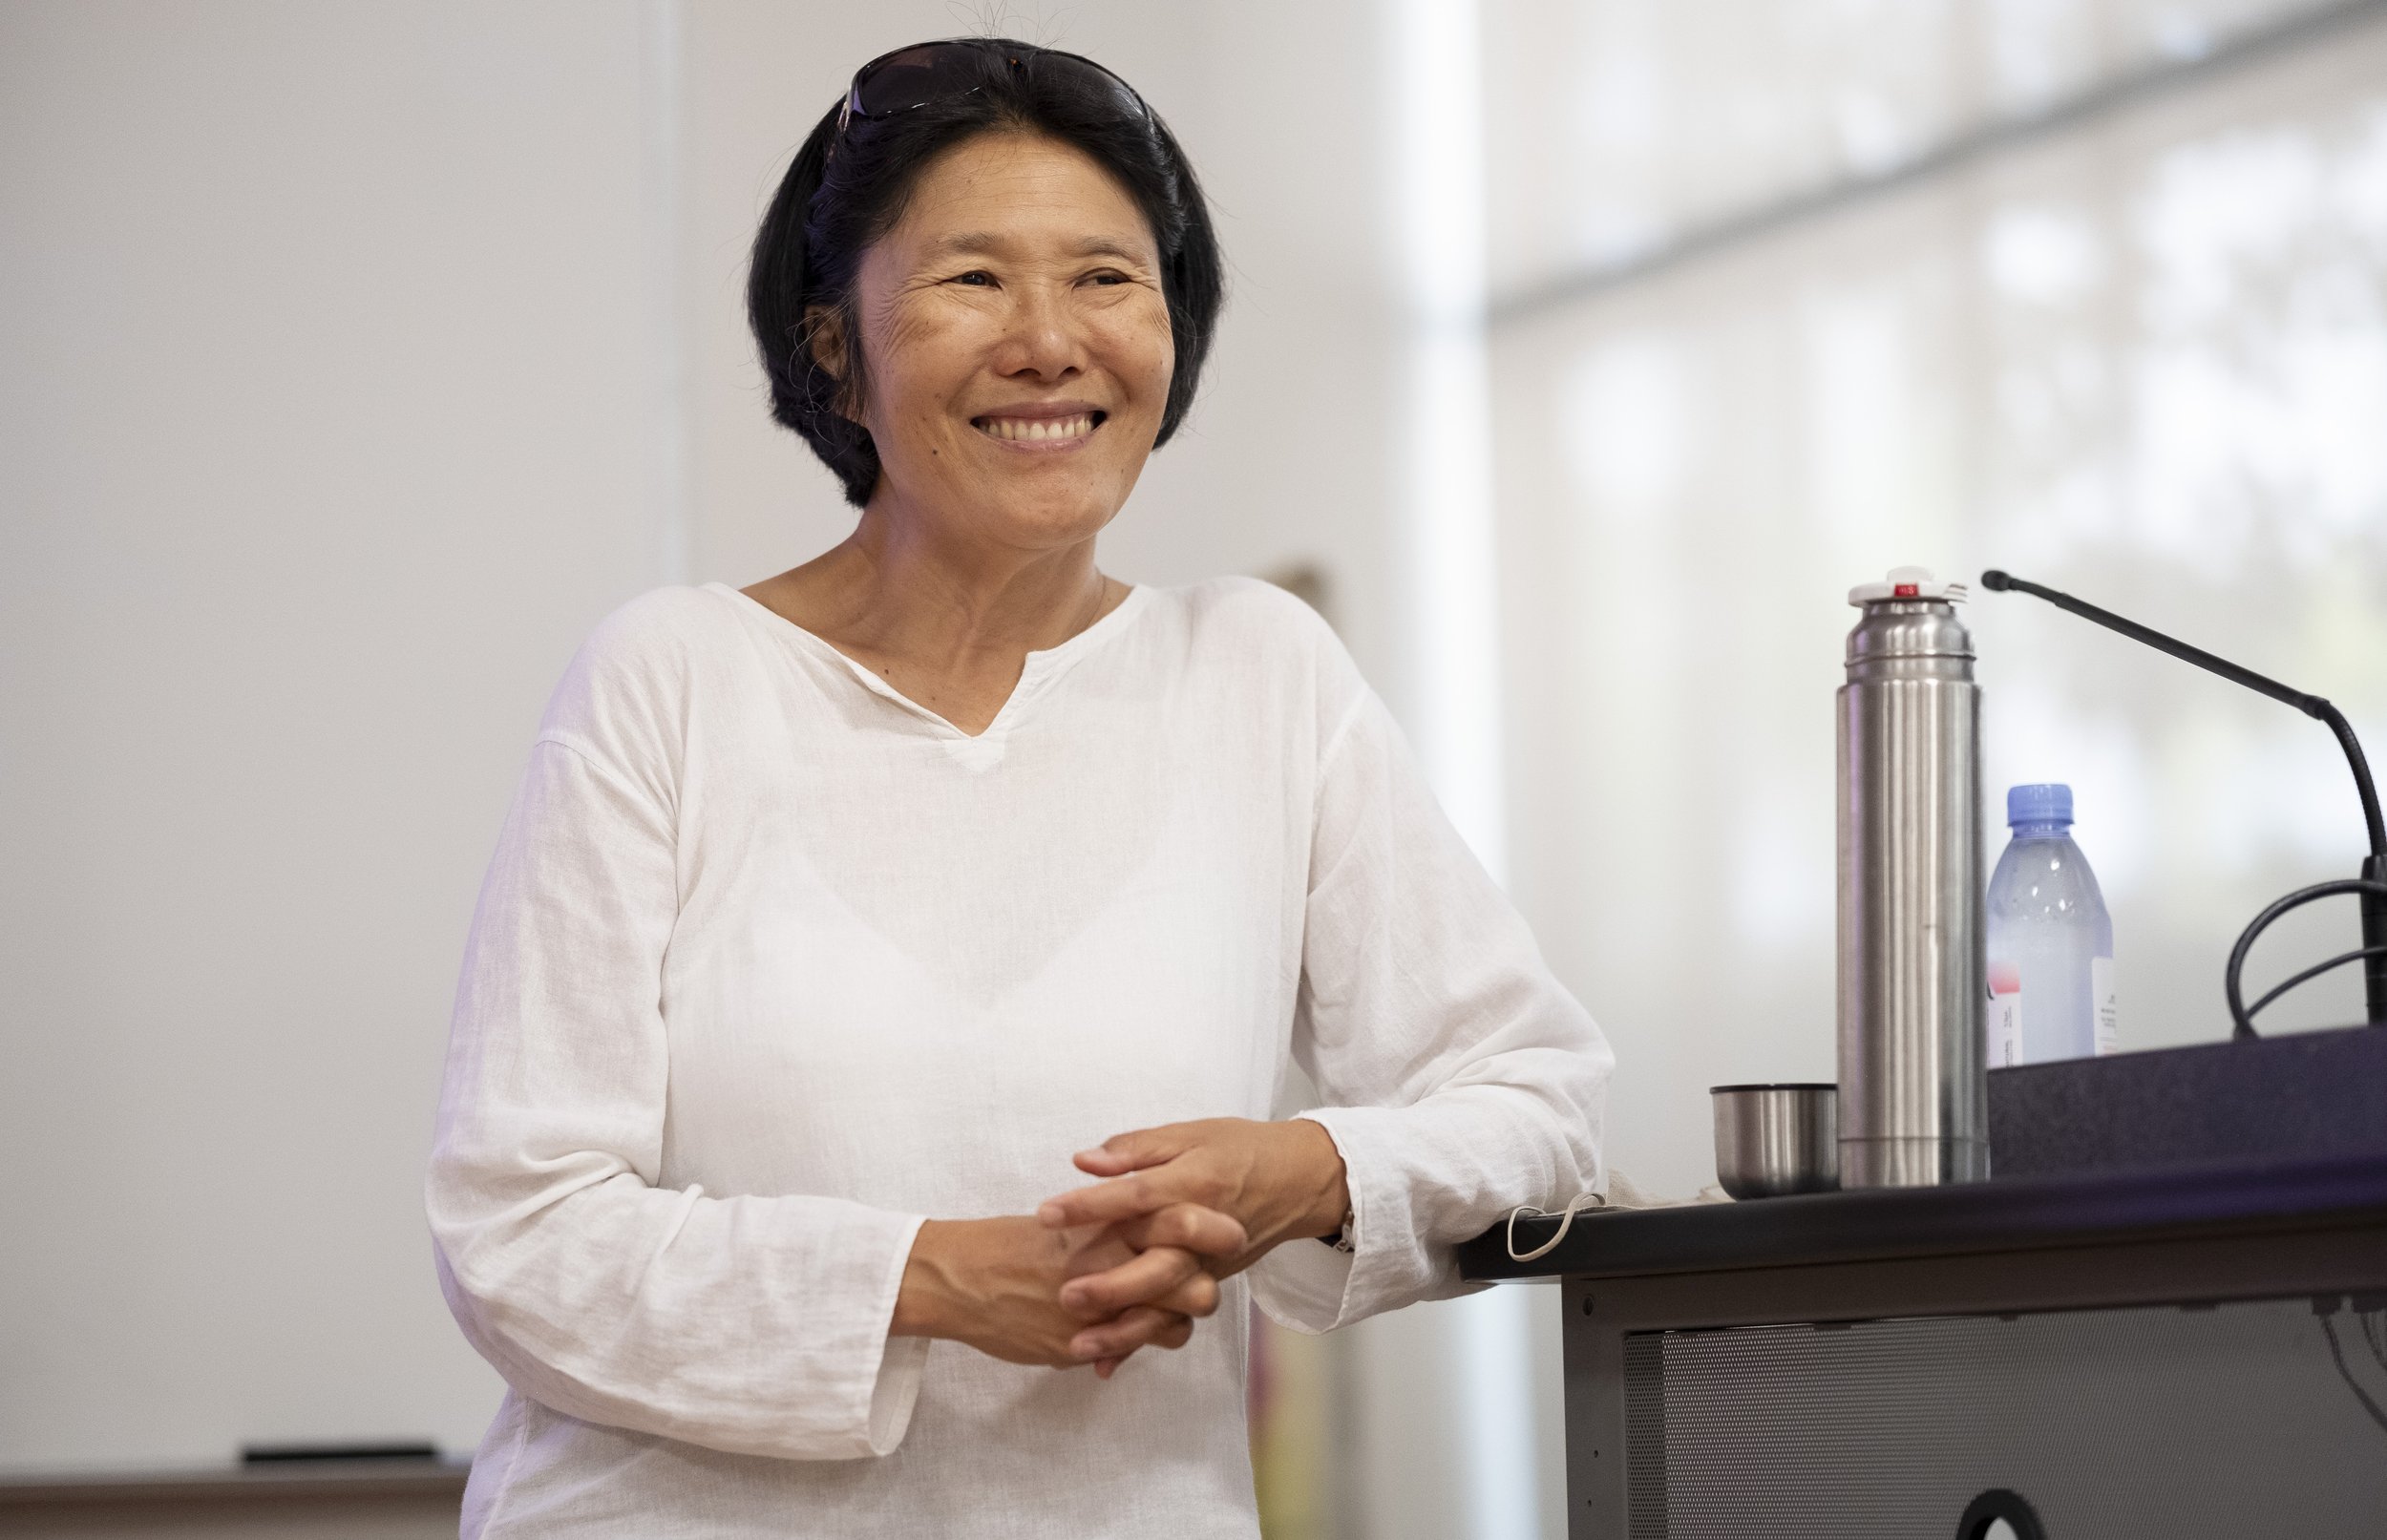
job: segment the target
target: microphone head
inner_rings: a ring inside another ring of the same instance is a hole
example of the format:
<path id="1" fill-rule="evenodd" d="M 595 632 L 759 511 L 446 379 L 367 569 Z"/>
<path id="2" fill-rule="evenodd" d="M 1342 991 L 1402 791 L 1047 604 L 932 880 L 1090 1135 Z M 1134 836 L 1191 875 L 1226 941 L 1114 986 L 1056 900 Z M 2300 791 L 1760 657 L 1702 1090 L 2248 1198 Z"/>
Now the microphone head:
<path id="1" fill-rule="evenodd" d="M 1991 569 L 1983 572 L 1981 579 L 1982 586 L 1992 591 L 2008 591 L 2013 581 L 2009 574 L 1999 569 Z"/>

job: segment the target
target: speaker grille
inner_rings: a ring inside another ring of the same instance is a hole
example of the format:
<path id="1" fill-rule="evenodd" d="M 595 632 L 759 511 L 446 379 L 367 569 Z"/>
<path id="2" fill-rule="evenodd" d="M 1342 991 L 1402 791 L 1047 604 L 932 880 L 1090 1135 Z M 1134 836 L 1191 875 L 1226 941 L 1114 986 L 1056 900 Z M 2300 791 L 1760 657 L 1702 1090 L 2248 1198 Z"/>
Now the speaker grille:
<path id="1" fill-rule="evenodd" d="M 2313 1300 L 2292 1299 L 2222 1305 L 1628 1334 L 1624 1351 L 1629 1530 L 1632 1540 L 1932 1540 L 1954 1535 L 1966 1506 L 1984 1489 L 2007 1487 L 2027 1498 L 2055 1540 L 2165 1540 L 2292 1534 L 2303 1540 L 2377 1540 L 2387 1533 L 2387 1437 L 2340 1373 Z M 2375 1402 L 2387 1407 L 2387 1311 L 2330 1317 L 2346 1370 Z"/>

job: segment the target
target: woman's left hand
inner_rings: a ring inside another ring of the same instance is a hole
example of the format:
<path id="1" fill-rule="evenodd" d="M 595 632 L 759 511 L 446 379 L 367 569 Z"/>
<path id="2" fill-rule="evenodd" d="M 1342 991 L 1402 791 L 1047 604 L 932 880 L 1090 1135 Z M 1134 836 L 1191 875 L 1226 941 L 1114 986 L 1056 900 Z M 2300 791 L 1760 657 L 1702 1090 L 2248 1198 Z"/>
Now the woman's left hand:
<path id="1" fill-rule="evenodd" d="M 1172 1207 L 1189 1205 L 1224 1213 L 1243 1226 L 1247 1249 L 1211 1268 L 1219 1278 L 1244 1269 L 1285 1239 L 1335 1235 L 1348 1208 L 1344 1162 L 1324 1127 L 1304 1118 L 1273 1123 L 1222 1117 L 1125 1132 L 1073 1157 L 1079 1169 L 1106 1180 L 1047 1200 L 1037 1215 L 1049 1228 L 1109 1225 L 1134 1247 L 1144 1231 Z M 1107 1296 L 1115 1269 L 1074 1280 L 1068 1287 L 1093 1306 Z"/>

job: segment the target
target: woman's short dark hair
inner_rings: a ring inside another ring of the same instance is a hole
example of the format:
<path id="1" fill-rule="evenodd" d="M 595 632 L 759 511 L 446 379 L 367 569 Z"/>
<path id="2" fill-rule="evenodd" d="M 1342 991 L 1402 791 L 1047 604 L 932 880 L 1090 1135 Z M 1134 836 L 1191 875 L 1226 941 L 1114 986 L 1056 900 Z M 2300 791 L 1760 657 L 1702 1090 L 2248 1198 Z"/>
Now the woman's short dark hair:
<path id="1" fill-rule="evenodd" d="M 867 377 L 855 307 L 856 280 L 865 250 L 896 224 L 921 172 L 943 151 L 980 133 L 1009 130 L 1040 134 L 1077 148 L 1118 179 L 1147 220 L 1159 250 L 1161 283 L 1174 344 L 1174 372 L 1155 444 L 1166 443 L 1189 412 L 1225 290 L 1221 256 L 1195 175 L 1165 123 L 1091 69 L 1038 67 L 1041 51 L 1007 39 L 986 39 L 978 86 L 879 119 L 853 118 L 840 134 L 838 107 L 827 113 L 797 153 L 758 229 L 749 278 L 749 316 L 770 384 L 773 418 L 802 436 L 839 478 L 850 504 L 866 505 L 880 475 L 880 458 L 868 430 L 856 419 Z M 808 314 L 818 307 L 837 314 L 844 324 L 846 379 L 831 374 L 814 357 Z"/>

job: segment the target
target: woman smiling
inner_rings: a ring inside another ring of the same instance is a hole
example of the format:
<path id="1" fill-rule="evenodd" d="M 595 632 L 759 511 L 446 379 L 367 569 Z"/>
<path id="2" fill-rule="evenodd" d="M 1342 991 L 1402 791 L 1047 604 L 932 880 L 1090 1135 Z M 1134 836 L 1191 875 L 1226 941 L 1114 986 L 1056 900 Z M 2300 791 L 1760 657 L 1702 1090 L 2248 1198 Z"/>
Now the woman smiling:
<path id="1" fill-rule="evenodd" d="M 1383 707 L 1315 616 L 1266 585 L 1231 579 L 1163 592 L 1105 576 L 1095 543 L 1190 407 L 1221 300 L 1220 262 L 1199 189 L 1172 137 L 1131 89 L 1090 61 L 1000 39 L 921 44 L 867 64 L 798 154 L 757 237 L 749 299 L 777 418 L 809 440 L 861 513 L 841 545 L 750 588 L 667 589 L 630 603 L 590 637 L 550 705 L 479 904 L 458 998 L 429 1201 L 444 1288 L 463 1330 L 512 1386 L 473 1470 L 466 1535 L 1252 1536 L 1256 1527 L 1242 1421 L 1246 1288 L 1277 1318 L 1313 1332 L 1459 1287 L 1450 1248 L 1512 1206 L 1595 1187 L 1608 1050 L 1436 808 Z M 1305 1067 L 1326 1105 L 1268 1122 L 1288 1059 Z"/>

